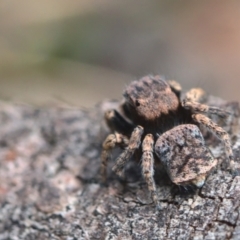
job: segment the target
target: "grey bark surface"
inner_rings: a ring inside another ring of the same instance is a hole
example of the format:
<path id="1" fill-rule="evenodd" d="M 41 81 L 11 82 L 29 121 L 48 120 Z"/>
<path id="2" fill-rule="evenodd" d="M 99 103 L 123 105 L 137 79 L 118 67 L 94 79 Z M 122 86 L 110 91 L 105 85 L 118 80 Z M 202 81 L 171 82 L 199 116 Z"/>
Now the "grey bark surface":
<path id="1" fill-rule="evenodd" d="M 219 162 L 218 166 L 209 176 L 203 188 L 196 191 L 180 189 L 172 184 L 162 169 L 157 167 L 155 173 L 157 188 L 161 209 L 157 211 L 151 201 L 146 185 L 141 176 L 140 165 L 131 161 L 126 168 L 126 176 L 124 180 L 119 178 L 111 171 L 117 151 L 113 155 L 113 161 L 109 164 L 107 185 L 103 186 L 99 178 L 101 144 L 107 134 L 107 130 L 103 122 L 103 114 L 106 109 L 114 107 L 116 102 L 106 101 L 87 111 L 74 108 L 52 107 L 37 108 L 25 105 L 1 103 L 0 108 L 0 239 L 24 239 L 28 240 L 33 239 L 91 239 L 185 239 L 240 239 L 240 202 L 240 176 L 233 177 L 227 169 L 226 157 L 222 143 L 213 136 L 204 130 L 207 144 Z M 237 103 L 225 102 L 217 98 L 210 97 L 207 103 L 220 106 L 234 113 L 226 119 L 213 118 L 231 134 L 236 162 L 240 163 L 239 107 Z"/>

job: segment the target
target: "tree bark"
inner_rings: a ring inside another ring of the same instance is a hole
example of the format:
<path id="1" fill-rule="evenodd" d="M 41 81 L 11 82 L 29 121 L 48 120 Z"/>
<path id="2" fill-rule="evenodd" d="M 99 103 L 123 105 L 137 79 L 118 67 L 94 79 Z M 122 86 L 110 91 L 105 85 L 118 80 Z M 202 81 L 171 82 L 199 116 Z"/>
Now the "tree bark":
<path id="1" fill-rule="evenodd" d="M 239 215 L 240 183 L 240 177 L 231 175 L 227 169 L 226 157 L 223 144 L 208 132 L 203 130 L 207 145 L 219 162 L 218 166 L 209 176 L 204 186 L 200 190 L 180 189 L 171 183 L 163 169 L 156 167 L 155 176 L 161 209 L 157 211 L 152 202 L 145 183 L 142 178 L 139 164 L 131 161 L 126 168 L 126 176 L 124 180 L 117 177 L 111 170 L 114 160 L 109 164 L 107 185 L 101 185 L 99 177 L 101 144 L 108 131 L 103 122 L 103 114 L 106 109 L 116 106 L 117 102 L 107 101 L 90 110 L 85 110 L 52 106 L 38 108 L 25 105 L 1 103 L 0 110 L 0 239 L 22 239 L 26 240 L 35 239 L 109 239 L 196 239 L 240 239 L 240 219 Z M 240 162 L 239 107 L 237 103 L 223 101 L 217 98 L 209 97 L 207 103 L 224 108 L 233 113 L 225 119 L 212 118 L 227 130 L 231 136 L 236 162 Z"/>

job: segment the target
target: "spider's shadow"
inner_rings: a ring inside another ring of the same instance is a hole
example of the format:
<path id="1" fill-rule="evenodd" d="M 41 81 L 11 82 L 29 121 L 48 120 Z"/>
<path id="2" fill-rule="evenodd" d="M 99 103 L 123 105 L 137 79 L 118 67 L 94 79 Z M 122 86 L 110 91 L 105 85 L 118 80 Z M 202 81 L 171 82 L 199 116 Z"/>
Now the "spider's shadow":
<path id="1" fill-rule="evenodd" d="M 124 172 L 124 177 L 119 177 L 111 170 L 115 163 L 114 161 L 109 161 L 108 176 L 107 185 L 113 181 L 116 180 L 120 182 L 123 188 L 123 193 L 126 193 L 130 191 L 138 185 L 141 188 L 148 194 L 147 184 L 146 183 L 143 177 L 142 173 L 142 169 L 140 161 L 137 161 L 132 159 L 125 165 Z M 177 196 L 177 195 L 184 198 L 194 194 L 196 193 L 197 188 L 193 186 L 178 186 L 171 182 L 171 181 L 166 171 L 160 163 L 156 160 L 155 162 L 154 169 L 154 179 L 157 186 L 158 187 L 163 187 L 170 188 L 171 195 L 173 196 Z M 113 159 L 115 159 L 119 154 L 120 150 L 115 150 L 113 154 Z"/>
<path id="2" fill-rule="evenodd" d="M 176 196 L 179 195 L 179 196 L 184 198 L 195 194 L 196 193 L 198 188 L 194 186 L 190 185 L 184 186 L 179 186 L 172 183 L 167 173 L 164 168 L 160 165 L 155 165 L 155 169 L 154 179 L 157 186 L 169 188 L 171 189 L 170 191 L 172 196 Z M 141 171 L 141 165 L 133 161 L 126 165 L 125 173 L 125 177 L 123 178 L 119 178 L 119 180 L 124 187 L 124 192 L 127 192 L 129 189 L 129 183 L 142 182 L 145 186 L 146 184 L 144 180 Z M 144 188 L 147 194 L 147 191 L 148 193 L 147 186 L 144 187 Z"/>

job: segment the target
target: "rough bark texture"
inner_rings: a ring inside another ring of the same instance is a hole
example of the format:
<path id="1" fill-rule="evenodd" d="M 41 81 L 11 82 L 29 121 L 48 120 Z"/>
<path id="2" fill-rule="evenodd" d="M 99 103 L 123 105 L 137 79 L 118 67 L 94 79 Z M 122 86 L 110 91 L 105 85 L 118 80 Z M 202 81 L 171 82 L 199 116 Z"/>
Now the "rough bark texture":
<path id="1" fill-rule="evenodd" d="M 113 102 L 104 102 L 92 110 L 86 111 L 75 109 L 55 107 L 39 108 L 23 105 L 0 104 L 0 239 L 88 239 L 199 239 L 240 239 L 240 202 L 240 177 L 233 177 L 226 168 L 224 146 L 209 133 L 205 132 L 206 143 L 219 161 L 218 167 L 212 172 L 203 188 L 194 192 L 189 190 L 179 189 L 171 183 L 164 172 L 160 169 L 156 169 L 155 173 L 158 195 L 162 209 L 157 211 L 151 202 L 147 188 L 141 176 L 139 164 L 132 162 L 127 166 L 125 180 L 120 180 L 108 167 L 108 186 L 101 185 L 99 179 L 101 143 L 106 135 L 106 129 L 103 123 L 103 111 L 117 104 Z M 231 134 L 236 161 L 240 162 L 240 135 L 238 130 L 239 110 L 237 103 L 228 103 L 216 98 L 209 98 L 207 102 L 229 109 L 235 114 L 224 120 L 213 118 Z"/>

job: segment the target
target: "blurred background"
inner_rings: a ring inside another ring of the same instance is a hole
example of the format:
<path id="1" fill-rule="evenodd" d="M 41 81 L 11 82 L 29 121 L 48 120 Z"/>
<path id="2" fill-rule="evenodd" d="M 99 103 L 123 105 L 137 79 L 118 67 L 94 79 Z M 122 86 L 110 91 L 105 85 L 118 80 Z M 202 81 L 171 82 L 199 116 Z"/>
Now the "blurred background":
<path id="1" fill-rule="evenodd" d="M 193 87 L 201 87 L 214 95 L 218 95 L 228 100 L 240 100 L 239 90 L 240 84 L 240 0 L 204 0 L 200 1 L 184 0 L 123 0 L 119 1 L 105 0 L 98 1 L 94 0 L 43 0 L 39 1 L 21 0 L 0 1 L 0 98 L 5 100 L 25 102 L 36 104 L 47 104 L 53 102 L 64 102 L 77 106 L 87 108 L 106 98 L 119 99 L 125 86 L 131 81 L 147 74 L 161 74 L 167 79 L 174 79 L 180 82 L 185 89 Z"/>

